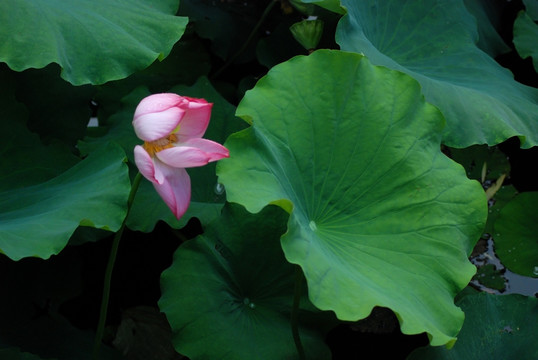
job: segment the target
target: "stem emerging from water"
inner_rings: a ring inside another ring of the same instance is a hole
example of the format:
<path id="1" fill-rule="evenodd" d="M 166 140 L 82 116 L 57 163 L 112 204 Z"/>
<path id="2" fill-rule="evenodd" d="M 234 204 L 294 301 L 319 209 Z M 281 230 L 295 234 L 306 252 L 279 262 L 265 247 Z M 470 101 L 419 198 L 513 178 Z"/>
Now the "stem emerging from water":
<path id="1" fill-rule="evenodd" d="M 291 313 L 291 325 L 293 337 L 298 353 L 300 360 L 306 360 L 306 358 L 299 334 L 298 321 L 298 314 L 301 295 L 302 291 L 302 287 L 303 275 L 302 270 L 300 266 L 296 265 L 295 268 L 295 279 L 294 292 L 293 303 Z"/>
<path id="2" fill-rule="evenodd" d="M 99 353 L 105 327 L 109 302 L 111 285 L 112 274 L 119 246 L 119 243 L 126 225 L 126 221 L 130 212 L 134 198 L 139 186 L 142 176 L 140 172 L 138 172 L 133 181 L 127 204 L 127 212 L 119 230 L 116 233 L 114 237 L 105 274 L 102 299 L 100 311 L 100 315 L 95 338 L 93 353 L 93 359 L 95 360 L 99 359 Z"/>

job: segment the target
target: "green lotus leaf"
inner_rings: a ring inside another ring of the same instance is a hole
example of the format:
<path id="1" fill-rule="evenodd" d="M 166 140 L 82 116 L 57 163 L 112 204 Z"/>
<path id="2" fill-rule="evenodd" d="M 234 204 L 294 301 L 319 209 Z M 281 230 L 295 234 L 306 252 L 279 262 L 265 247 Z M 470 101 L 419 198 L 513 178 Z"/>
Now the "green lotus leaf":
<path id="1" fill-rule="evenodd" d="M 513 185 L 507 185 L 503 186 L 497 191 L 492 199 L 493 203 L 489 208 L 488 213 L 488 217 L 486 225 L 484 232 L 491 235 L 495 238 L 496 237 L 494 227 L 496 220 L 500 213 L 501 209 L 513 199 L 518 193 L 516 189 Z"/>
<path id="2" fill-rule="evenodd" d="M 295 269 L 285 258 L 279 243 L 279 238 L 285 231 L 288 214 L 275 206 L 268 206 L 257 214 L 250 214 L 236 203 L 224 207 L 222 216 L 206 227 L 204 234 L 181 245 L 175 254 L 172 266 L 163 273 L 161 278 L 162 294 L 159 304 L 160 310 L 165 313 L 174 333 L 173 343 L 177 351 L 193 359 L 295 359 L 297 354 L 291 331 L 290 314 L 294 290 Z M 300 325 L 299 329 L 302 342 L 308 359 L 327 359 L 331 354 L 323 341 L 323 334 L 305 325 Z M 301 311 L 298 318 L 312 321 L 312 312 Z"/>
<path id="3" fill-rule="evenodd" d="M 256 1 L 251 2 L 182 0 L 179 10 L 180 15 L 188 17 L 196 32 L 200 37 L 211 41 L 211 49 L 212 53 L 225 60 L 230 59 L 242 48 L 259 19 L 265 6 L 264 3 Z M 240 63 L 249 61 L 254 58 L 254 46 L 249 46 L 239 55 L 238 62 Z M 255 44 L 258 32 L 255 32 L 255 38 L 248 40 Z"/>
<path id="4" fill-rule="evenodd" d="M 150 182 L 143 179 L 136 195 L 131 212 L 127 221 L 127 225 L 130 229 L 138 231 L 148 232 L 152 232 L 159 220 L 165 221 L 170 226 L 177 229 L 184 227 L 192 217 L 198 218 L 203 225 L 218 217 L 222 208 L 225 196 L 223 191 L 216 191 L 217 184 L 213 166 L 213 173 L 212 178 L 216 181 L 212 188 L 203 189 L 209 194 L 213 193 L 214 201 L 208 202 L 204 202 L 202 199 L 198 200 L 195 188 L 200 188 L 195 182 L 201 178 L 192 175 L 192 171 L 188 170 L 191 179 L 192 193 L 191 202 L 187 211 L 178 221 L 159 196 Z"/>
<path id="5" fill-rule="evenodd" d="M 127 167 L 124 162 L 125 154 L 119 146 L 110 144 L 102 147 L 82 161 L 60 175 L 42 183 L 0 192 L 0 251 L 16 261 L 24 257 L 35 256 L 45 258 L 58 253 L 65 247 L 70 237 L 79 225 L 88 226 L 114 231 L 118 230 L 126 214 L 127 199 L 130 188 Z"/>
<path id="6" fill-rule="evenodd" d="M 96 242 L 106 238 L 110 238 L 113 234 L 109 231 L 92 227 L 80 226 L 82 227 L 78 227 L 69 240 L 68 245 L 72 245 L 75 246 L 90 242 Z"/>
<path id="7" fill-rule="evenodd" d="M 533 277 L 538 277 L 538 239 L 536 235 L 538 232 L 538 214 L 536 211 L 536 205 L 538 202 L 538 192 L 521 192 L 503 207 L 498 215 L 494 224 L 495 234 L 494 236 L 496 253 L 504 265 L 513 272 L 526 276 Z"/>
<path id="8" fill-rule="evenodd" d="M 525 7 L 527 13 L 534 21 L 538 21 L 538 1 L 536 0 L 523 0 L 523 3 Z"/>
<path id="9" fill-rule="evenodd" d="M 484 293 L 479 293 L 474 295 L 468 295 L 462 298 L 457 304 L 465 311 L 466 319 L 455 346 L 450 350 L 440 347 L 428 347 L 415 350 L 407 359 L 412 360 L 478 360 L 501 359 L 538 359 L 538 349 L 536 345 L 536 334 L 538 330 L 538 299 L 519 295 L 495 295 Z"/>
<path id="10" fill-rule="evenodd" d="M 521 84 L 515 81 L 511 72 L 501 66 L 492 58 L 477 47 L 478 35 L 476 21 L 465 8 L 462 0 L 432 0 L 426 7 L 422 0 L 388 0 L 384 1 L 368 0 L 363 1 L 341 0 L 348 12 L 341 20 L 336 31 L 336 39 L 342 50 L 352 51 L 366 55 L 376 65 L 381 65 L 407 73 L 420 82 L 426 100 L 439 108 L 446 119 L 447 125 L 443 134 L 443 144 L 453 147 L 465 147 L 475 144 L 497 144 L 513 136 L 519 136 L 523 148 L 529 148 L 538 144 L 538 90 Z"/>
<path id="11" fill-rule="evenodd" d="M 519 55 L 523 58 L 532 57 L 533 65 L 535 70 L 538 71 L 538 23 L 537 25 L 525 11 L 521 11 L 515 21 L 513 31 L 514 37 L 513 42 Z"/>
<path id="12" fill-rule="evenodd" d="M 178 41 L 186 27 L 187 19 L 175 16 L 178 5 L 178 0 L 135 0 L 127 2 L 118 0 L 99 0 L 93 1 L 75 0 L 67 2 L 60 0 L 49 0 L 36 2 L 32 0 L 5 0 L 0 3 L 0 39 L 0 61 L 6 62 L 14 71 L 20 71 L 30 68 L 41 68 L 53 62 L 63 67 L 61 77 L 75 85 L 88 84 L 101 84 L 111 80 L 121 79 L 136 71 L 144 69 L 157 59 L 161 60 L 168 55 L 174 43 Z"/>
<path id="13" fill-rule="evenodd" d="M 459 163 L 466 169 L 469 178 L 483 182 L 496 182 L 503 174 L 507 176 L 510 172 L 510 164 L 506 155 L 497 147 L 489 147 L 486 145 L 475 145 L 470 147 L 462 149 L 453 148 L 448 150 L 450 154 L 450 158 Z"/>
<path id="14" fill-rule="evenodd" d="M 119 101 L 119 110 L 115 113 L 103 121 L 99 120 L 99 127 L 88 127 L 87 136 L 78 142 L 77 146 L 83 156 L 90 154 L 104 144 L 111 142 L 116 143 L 122 147 L 129 161 L 134 164 L 134 157 L 133 150 L 135 146 L 144 142 L 136 137 L 132 124 L 133 116 L 137 105 L 143 98 L 151 94 L 146 87 L 138 87 Z"/>
<path id="15" fill-rule="evenodd" d="M 78 157 L 72 154 L 67 146 L 58 143 L 43 145 L 39 137 L 34 133 L 30 132 L 26 126 L 29 114 L 28 109 L 22 104 L 17 102 L 11 88 L 7 89 L 10 82 L 0 74 L 0 166 L 2 170 L 0 177 L 0 192 L 7 191 L 44 182 L 62 173 L 80 161 Z"/>
<path id="16" fill-rule="evenodd" d="M 91 114 L 90 102 L 96 89 L 90 85 L 80 86 L 74 86 L 59 77 L 60 69 L 55 63 L 42 69 L 29 69 L 20 73 L 9 70 L 16 80 L 15 88 L 17 100 L 25 104 L 29 111 L 27 126 L 32 131 L 38 133 L 43 142 L 50 143 L 60 141 L 72 147 L 84 136 Z"/>
<path id="17" fill-rule="evenodd" d="M 210 69 L 210 56 L 202 40 L 195 36 L 195 34 L 185 34 L 173 47 L 169 55 L 161 61 L 155 61 L 152 65 L 145 69 L 137 72 L 124 79 L 110 82 L 98 87 L 95 99 L 98 105 L 100 122 L 104 120 L 116 112 L 120 109 L 118 100 L 126 96 L 138 87 L 147 87 L 151 93 L 156 93 L 165 92 L 177 84 L 194 84 L 198 78 L 208 74 Z"/>
<path id="18" fill-rule="evenodd" d="M 44 360 L 44 359 L 35 355 L 30 353 L 24 352 L 17 348 L 0 348 L 0 357 L 5 360 Z M 46 359 L 49 360 L 53 360 L 51 359 Z"/>
<path id="19" fill-rule="evenodd" d="M 407 334 L 429 333 L 432 344 L 444 344 L 453 341 L 463 322 L 463 314 L 453 303 L 453 296 L 468 283 L 476 269 L 466 260 L 484 225 L 487 209 L 484 193 L 479 183 L 467 179 L 463 168 L 442 154 L 439 147 L 444 120 L 438 110 L 425 102 L 417 82 L 405 74 L 373 65 L 360 54 L 321 50 L 306 57 L 300 56 L 273 68 L 242 100 L 236 114 L 252 124 L 251 128 L 230 136 L 226 143 L 231 155 L 216 166 L 219 179 L 226 186 L 228 201 L 243 204 L 251 212 L 256 212 L 269 203 L 279 205 L 289 212 L 288 232 L 280 239 L 288 261 L 301 265 L 307 279 L 310 301 L 321 310 L 333 310 L 341 320 L 358 320 L 366 317 L 374 306 L 388 307 L 397 314 L 403 332 Z"/>
<path id="20" fill-rule="evenodd" d="M 299 0 L 300 2 L 308 4 L 314 4 L 319 6 L 336 13 L 340 14 L 344 14 L 346 12 L 345 11 L 342 7 L 339 0 Z"/>
<path id="21" fill-rule="evenodd" d="M 507 281 L 503 275 L 503 272 L 497 268 L 494 264 L 487 264 L 478 268 L 477 272 L 473 278 L 473 280 L 478 282 L 489 290 L 493 289 L 503 293 L 506 289 L 506 285 Z"/>
<path id="22" fill-rule="evenodd" d="M 493 2 L 486 0 L 464 0 L 464 4 L 468 10 L 476 19 L 478 27 L 478 40 L 477 45 L 479 48 L 493 57 L 510 52 L 512 50 L 504 41 L 498 32 L 497 29 L 501 27 L 501 23 L 503 12 L 506 12 L 507 3 Z"/>

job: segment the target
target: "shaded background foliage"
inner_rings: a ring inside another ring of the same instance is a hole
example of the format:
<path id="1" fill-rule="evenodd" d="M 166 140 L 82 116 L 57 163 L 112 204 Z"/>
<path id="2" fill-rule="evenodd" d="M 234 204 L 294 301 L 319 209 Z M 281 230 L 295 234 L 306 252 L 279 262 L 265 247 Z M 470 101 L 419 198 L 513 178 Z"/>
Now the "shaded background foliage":
<path id="1" fill-rule="evenodd" d="M 68 10 L 62 1 L 49 0 L 45 9 L 37 10 L 31 1 L 3 1 L 0 11 L 0 69 L 0 155 L 0 251 L 0 328 L 0 357 L 8 359 L 89 359 L 98 316 L 104 271 L 112 236 L 124 216 L 126 192 L 135 170 L 126 160 L 132 161 L 132 147 L 138 142 L 129 125 L 138 100 L 151 93 L 167 91 L 206 99 L 216 104 L 207 137 L 223 143 L 230 135 L 250 125 L 234 116 L 236 106 L 269 70 L 295 56 L 307 54 L 287 29 L 307 15 L 316 15 L 326 23 L 318 48 L 351 50 L 365 54 L 374 63 L 390 64 L 407 73 L 405 53 L 387 47 L 387 54 L 379 53 L 380 47 L 357 47 L 358 41 L 349 41 L 358 30 L 370 35 L 375 13 L 357 23 L 357 14 L 367 14 L 366 8 L 396 5 L 401 2 L 342 1 L 349 14 L 345 16 L 337 1 L 215 1 L 173 0 L 91 3 L 75 1 Z M 441 14 L 441 20 L 460 21 L 450 13 L 459 11 L 467 24 L 473 40 L 466 43 L 505 78 L 501 85 L 525 93 L 512 108 L 528 119 L 501 134 L 488 125 L 478 130 L 484 136 L 478 141 L 449 132 L 442 151 L 465 167 L 469 178 L 480 181 L 485 189 L 492 188 L 502 174 L 509 174 L 491 201 L 485 233 L 470 257 L 479 270 L 469 285 L 486 292 L 525 294 L 520 296 L 467 295 L 468 287 L 456 302 L 469 314 L 453 353 L 430 346 L 413 354 L 413 359 L 448 356 L 472 357 L 482 349 L 471 348 L 476 329 L 498 333 L 488 339 L 492 346 L 508 343 L 533 358 L 529 334 L 536 333 L 536 302 L 536 268 L 528 267 L 536 257 L 536 230 L 525 233 L 524 228 L 534 229 L 538 222 L 524 215 L 533 214 L 538 186 L 532 171 L 538 156 L 536 148 L 536 110 L 538 79 L 532 32 L 536 30 L 536 1 L 464 1 L 453 3 L 439 0 L 434 3 L 454 8 Z M 139 191 L 122 244 L 115 270 L 103 359 L 180 359 L 183 346 L 173 339 L 172 331 L 182 326 L 160 314 L 159 299 L 176 296 L 177 288 L 159 285 L 163 270 L 176 277 L 185 269 L 172 258 L 197 249 L 204 238 L 210 243 L 229 214 L 246 212 L 241 207 L 221 211 L 227 197 L 212 166 L 188 171 L 193 178 L 193 202 L 186 216 L 177 222 L 146 182 Z M 372 352 L 381 359 L 397 348 L 401 359 L 429 340 L 425 334 L 403 335 L 396 314 L 384 307 L 375 307 L 369 318 L 346 323 L 330 317 L 316 323 L 320 332 L 312 337 L 320 341 L 324 337 L 333 359 L 363 358 Z M 63 208 L 60 215 L 46 212 L 37 224 L 23 217 L 17 208 L 54 199 L 71 203 L 95 201 L 95 194 L 84 192 L 90 179 L 97 193 L 109 191 L 93 213 L 86 207 Z M 264 211 L 281 220 L 276 226 L 280 237 L 289 214 L 273 207 Z M 56 183 L 71 189 L 79 198 L 54 192 Z M 404 36 L 411 52 L 417 41 L 412 32 Z M 529 256 L 527 266 L 514 265 L 520 259 L 519 250 Z M 527 276 L 523 287 L 516 287 L 517 272 Z M 19 247 L 17 241 L 32 238 L 36 245 Z M 68 19 L 78 19 L 87 26 L 68 27 Z M 50 23 L 59 24 L 54 36 L 46 36 Z M 491 261 L 494 243 L 501 261 Z M 494 61 L 513 72 L 515 82 Z M 98 127 L 87 127 L 90 118 L 98 119 Z M 480 313 L 487 306 L 504 311 Z M 473 71 L 460 73 L 460 79 L 474 76 Z M 517 136 L 527 136 L 522 150 Z M 194 264 L 186 264 L 193 274 L 199 271 Z M 514 231 L 512 215 L 521 223 Z M 191 304 L 175 304 L 179 312 Z M 452 119 L 444 112 L 450 130 Z M 194 359 L 203 357 L 191 349 Z M 290 312 L 284 307 L 276 312 Z M 492 320 L 484 327 L 482 320 Z"/>

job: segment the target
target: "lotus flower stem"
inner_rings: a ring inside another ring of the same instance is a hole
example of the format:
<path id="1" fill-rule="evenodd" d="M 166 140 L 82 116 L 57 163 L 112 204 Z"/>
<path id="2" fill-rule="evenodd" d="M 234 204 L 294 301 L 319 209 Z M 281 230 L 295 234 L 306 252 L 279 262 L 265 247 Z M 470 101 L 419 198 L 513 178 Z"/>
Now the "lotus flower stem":
<path id="1" fill-rule="evenodd" d="M 133 181 L 127 204 L 127 212 L 119 230 L 116 233 L 114 237 L 108 261 L 104 279 L 102 299 L 100 311 L 100 315 L 95 338 L 93 353 L 93 360 L 99 360 L 99 353 L 102 342 L 106 321 L 111 287 L 112 274 L 120 242 L 133 201 L 143 175 L 139 171 Z"/>
<path id="2" fill-rule="evenodd" d="M 294 294 L 292 307 L 291 312 L 291 326 L 293 337 L 298 353 L 300 360 L 306 360 L 304 349 L 301 342 L 298 325 L 298 313 L 302 290 L 302 286 L 303 276 L 302 269 L 297 264 L 295 270 L 295 275 Z"/>

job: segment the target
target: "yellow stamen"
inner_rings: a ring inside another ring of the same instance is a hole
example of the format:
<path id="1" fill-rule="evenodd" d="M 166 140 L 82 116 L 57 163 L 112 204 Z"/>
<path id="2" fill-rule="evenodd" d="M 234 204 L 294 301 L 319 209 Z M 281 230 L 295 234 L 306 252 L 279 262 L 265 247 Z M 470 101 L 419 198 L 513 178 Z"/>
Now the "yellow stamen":
<path id="1" fill-rule="evenodd" d="M 159 139 L 151 142 L 144 142 L 143 146 L 144 148 L 152 158 L 156 153 L 165 149 L 173 147 L 173 143 L 177 142 L 177 136 L 174 134 L 170 134 L 168 137 Z"/>

